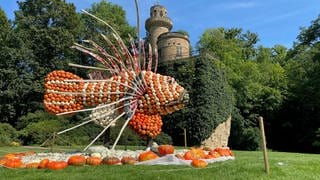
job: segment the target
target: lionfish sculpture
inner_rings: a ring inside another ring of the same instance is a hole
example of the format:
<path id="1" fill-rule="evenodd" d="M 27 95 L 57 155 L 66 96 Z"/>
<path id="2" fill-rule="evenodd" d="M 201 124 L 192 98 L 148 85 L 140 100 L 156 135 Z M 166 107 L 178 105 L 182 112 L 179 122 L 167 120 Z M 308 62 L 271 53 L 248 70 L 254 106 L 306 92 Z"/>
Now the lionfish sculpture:
<path id="1" fill-rule="evenodd" d="M 174 78 L 156 73 L 157 67 L 157 54 L 155 62 L 152 61 L 152 52 L 150 44 L 147 57 L 141 40 L 139 46 L 142 47 L 139 54 L 132 38 L 130 38 L 131 47 L 131 51 L 125 46 L 123 41 L 116 31 L 108 24 L 99 18 L 85 11 L 83 12 L 108 26 L 111 30 L 116 43 L 112 43 L 112 41 L 102 34 L 101 35 L 111 49 L 112 53 L 110 53 L 94 42 L 90 40 L 85 40 L 89 47 L 78 44 L 74 44 L 73 48 L 77 49 L 90 56 L 105 66 L 105 68 L 84 66 L 72 64 L 68 65 L 79 67 L 93 69 L 97 71 L 106 71 L 111 75 L 107 78 L 96 78 L 84 79 L 72 73 L 61 70 L 56 70 L 48 74 L 45 79 L 45 83 L 44 106 L 47 111 L 56 115 L 62 115 L 73 114 L 79 112 L 91 111 L 91 114 L 82 123 L 58 133 L 60 134 L 84 125 L 90 122 L 94 122 L 103 127 L 101 132 L 84 150 L 91 146 L 103 133 L 120 119 L 126 119 L 112 147 L 114 149 L 124 130 L 128 124 L 140 137 L 147 139 L 154 139 L 161 131 L 162 123 L 161 116 L 170 114 L 183 108 L 185 104 L 189 101 L 189 96 L 186 90 L 176 82 Z"/>

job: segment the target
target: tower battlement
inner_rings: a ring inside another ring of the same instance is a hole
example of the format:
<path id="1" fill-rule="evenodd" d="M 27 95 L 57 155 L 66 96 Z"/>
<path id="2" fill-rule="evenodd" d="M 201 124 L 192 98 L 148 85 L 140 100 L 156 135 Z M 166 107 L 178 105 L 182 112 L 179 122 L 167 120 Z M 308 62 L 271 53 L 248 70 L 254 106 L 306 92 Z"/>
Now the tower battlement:
<path id="1" fill-rule="evenodd" d="M 173 22 L 168 16 L 167 10 L 163 5 L 156 4 L 150 8 L 150 17 L 145 21 L 145 26 L 147 33 L 147 42 L 152 46 L 153 52 L 158 51 L 160 61 L 173 60 L 175 59 L 189 57 L 190 53 L 190 44 L 188 36 L 178 32 L 170 32 L 173 26 Z"/>

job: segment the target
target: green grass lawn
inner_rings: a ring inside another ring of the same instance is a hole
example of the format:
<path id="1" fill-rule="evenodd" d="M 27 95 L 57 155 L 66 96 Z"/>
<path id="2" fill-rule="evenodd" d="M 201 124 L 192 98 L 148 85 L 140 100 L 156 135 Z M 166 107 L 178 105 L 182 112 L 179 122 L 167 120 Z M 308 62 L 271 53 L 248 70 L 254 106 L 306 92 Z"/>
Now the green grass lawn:
<path id="1" fill-rule="evenodd" d="M 256 151 L 234 151 L 236 159 L 210 164 L 207 168 L 201 169 L 194 168 L 190 166 L 162 166 L 158 165 L 150 166 L 134 166 L 130 165 L 114 166 L 103 165 L 95 167 L 90 166 L 76 167 L 70 166 L 63 170 L 53 171 L 49 170 L 27 169 L 10 169 L 0 168 L 0 179 L 42 179 L 78 179 L 120 179 L 124 180 L 129 179 L 173 179 L 171 180 L 184 179 L 196 180 L 203 179 L 243 179 L 247 180 L 256 179 L 301 179 L 305 180 L 310 179 L 320 179 L 320 155 L 314 154 L 291 153 L 279 152 L 268 152 L 270 168 L 270 175 L 267 175 L 264 171 L 264 164 L 262 152 Z M 7 152 L 20 152 L 34 150 L 29 148 L 19 147 L 0 147 L 0 157 Z M 44 150 L 34 149 L 38 152 L 43 152 Z"/>

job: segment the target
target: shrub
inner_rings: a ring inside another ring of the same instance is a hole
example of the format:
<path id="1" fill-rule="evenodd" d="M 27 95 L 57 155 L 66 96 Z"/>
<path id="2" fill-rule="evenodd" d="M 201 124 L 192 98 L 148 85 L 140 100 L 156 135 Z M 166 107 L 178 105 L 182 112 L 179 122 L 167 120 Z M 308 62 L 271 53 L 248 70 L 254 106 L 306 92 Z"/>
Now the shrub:
<path id="1" fill-rule="evenodd" d="M 173 142 L 171 136 L 163 132 L 161 132 L 160 135 L 155 138 L 154 141 L 160 145 L 163 144 L 172 144 Z"/>
<path id="2" fill-rule="evenodd" d="M 58 132 L 63 126 L 62 122 L 58 120 L 45 120 L 34 123 L 32 123 L 28 125 L 23 129 L 22 128 L 20 137 L 23 142 L 23 144 L 29 144 L 27 145 L 34 144 L 40 144 L 42 143 L 50 137 L 54 132 Z"/>
<path id="3" fill-rule="evenodd" d="M 4 146 L 11 145 L 12 142 L 15 141 L 19 141 L 17 140 L 18 134 L 18 133 L 15 128 L 13 128 L 10 124 L 4 123 L 0 123 L 0 146 Z"/>

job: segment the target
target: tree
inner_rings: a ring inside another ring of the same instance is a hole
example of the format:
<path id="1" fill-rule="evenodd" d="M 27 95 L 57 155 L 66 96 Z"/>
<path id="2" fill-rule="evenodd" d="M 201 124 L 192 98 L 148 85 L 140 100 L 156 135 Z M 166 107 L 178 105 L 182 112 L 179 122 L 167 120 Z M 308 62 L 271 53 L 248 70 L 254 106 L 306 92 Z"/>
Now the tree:
<path id="1" fill-rule="evenodd" d="M 26 0 L 28 1 L 18 2 L 19 10 L 15 12 L 16 16 L 14 23 L 14 28 L 5 35 L 6 40 L 2 41 L 3 45 L 1 45 L 3 51 L 1 57 L 5 63 L 1 64 L 2 73 L 1 74 L 2 84 L 1 88 L 5 89 L 3 94 L 4 98 L 0 103 L 5 103 L 1 108 L 1 112 L 6 113 L 6 121 L 15 126 L 16 121 L 22 116 L 34 111 L 42 107 L 43 89 L 43 80 L 46 74 L 51 71 L 57 69 L 67 69 L 67 62 L 74 59 L 73 51 L 69 48 L 75 40 L 79 31 L 80 19 L 75 11 L 75 7 L 60 0 Z"/>
<path id="2" fill-rule="evenodd" d="M 300 33 L 297 38 L 299 42 L 300 45 L 309 45 L 309 46 L 314 44 L 320 41 L 320 15 L 318 15 L 318 17 L 310 23 L 313 23 L 307 28 L 302 28 Z"/>
<path id="3" fill-rule="evenodd" d="M 302 28 L 300 33 L 297 38 L 298 41 L 294 43 L 294 47 L 288 51 L 284 66 L 288 80 L 288 87 L 287 96 L 283 105 L 274 120 L 271 134 L 274 141 L 270 143 L 271 148 L 276 148 L 280 150 L 287 151 L 314 152 L 319 153 L 320 149 L 318 145 L 318 129 L 320 126 L 319 114 L 320 100 L 320 72 L 320 43 L 319 39 L 320 21 L 320 15 L 313 21 L 312 21 L 310 26 L 306 28 Z M 285 146 L 283 142 L 287 142 Z"/>
<path id="4" fill-rule="evenodd" d="M 259 147 L 259 141 L 255 138 L 257 133 L 257 116 L 270 117 L 270 114 L 277 111 L 281 105 L 285 96 L 287 85 L 287 81 L 285 72 L 282 66 L 278 63 L 280 55 L 274 53 L 272 48 L 266 48 L 260 45 L 257 49 L 255 46 L 258 40 L 258 36 L 254 33 L 248 32 L 242 34 L 242 29 L 238 28 L 224 29 L 224 28 L 208 29 L 204 32 L 199 41 L 198 46 L 200 52 L 209 52 L 220 61 L 220 68 L 226 72 L 228 83 L 232 88 L 236 101 L 233 113 L 231 137 L 230 146 L 241 149 L 249 148 L 252 149 Z M 284 53 L 280 47 L 278 52 Z"/>
<path id="5" fill-rule="evenodd" d="M 32 81 L 30 78 L 30 67 L 32 64 L 25 61 L 25 60 L 29 59 L 32 55 L 31 51 L 26 47 L 24 42 L 11 27 L 11 25 L 8 21 L 3 11 L 0 8 L 0 30 L 0 61 L 2 62 L 0 65 L 0 89 L 1 91 L 0 96 L 1 100 L 0 105 L 0 112 L 1 118 L 0 122 L 4 122 L 9 123 L 14 126 L 19 117 L 25 113 L 31 108 L 27 104 L 32 98 L 29 93 L 32 88 Z M 29 102 L 29 105 L 33 103 Z"/>
<path id="6" fill-rule="evenodd" d="M 106 22 L 118 32 L 120 36 L 127 42 L 129 38 L 128 35 L 131 35 L 133 38 L 136 35 L 135 28 L 129 25 L 126 19 L 126 13 L 123 8 L 118 5 L 102 0 L 101 2 L 92 4 L 91 8 L 85 10 L 98 17 Z M 100 33 L 105 35 L 112 39 L 111 30 L 105 25 L 88 16 L 82 13 L 81 18 L 85 26 L 83 34 L 83 39 L 89 39 L 94 41 L 100 45 L 105 45 L 106 41 L 101 38 Z M 109 47 L 106 48 L 109 49 Z"/>

